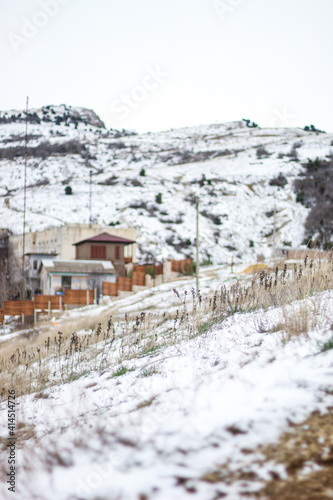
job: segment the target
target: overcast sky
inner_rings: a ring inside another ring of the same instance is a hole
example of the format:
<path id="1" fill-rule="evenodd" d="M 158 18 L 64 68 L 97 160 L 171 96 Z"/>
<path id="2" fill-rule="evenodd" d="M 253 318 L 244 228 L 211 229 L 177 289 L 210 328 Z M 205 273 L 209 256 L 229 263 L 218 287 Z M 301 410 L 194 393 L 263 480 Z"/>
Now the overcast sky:
<path id="1" fill-rule="evenodd" d="M 333 67 L 331 57 L 333 42 L 333 0 L 72 0 L 0 0 L 0 17 L 1 49 L 0 110 L 23 109 L 28 94 L 31 107 L 62 103 L 94 109 L 109 127 L 152 131 L 208 123 L 223 122 L 248 118 L 263 126 L 302 126 L 312 124 L 327 131 L 333 131 Z"/>

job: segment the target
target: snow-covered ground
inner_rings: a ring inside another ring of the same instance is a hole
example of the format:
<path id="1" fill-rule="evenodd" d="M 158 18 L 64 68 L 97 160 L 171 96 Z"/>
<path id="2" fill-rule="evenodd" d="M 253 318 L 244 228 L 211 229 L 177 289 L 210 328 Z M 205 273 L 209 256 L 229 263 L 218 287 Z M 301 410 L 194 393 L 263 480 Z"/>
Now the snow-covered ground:
<path id="1" fill-rule="evenodd" d="M 235 314 L 201 335 L 160 348 L 141 357 L 125 360 L 120 365 L 128 370 L 118 377 L 113 376 L 119 367 L 112 366 L 102 370 L 93 370 L 75 381 L 43 390 L 43 397 L 32 395 L 20 397 L 18 411 L 18 452 L 17 498 L 52 500 L 142 499 L 161 500 L 193 498 L 205 500 L 212 500 L 223 494 L 227 500 L 238 500 L 244 492 L 258 491 L 273 473 L 283 478 L 287 476 L 283 465 L 265 461 L 256 450 L 259 445 L 275 442 L 291 422 L 301 422 L 314 410 L 325 411 L 333 402 L 331 387 L 333 371 L 333 349 L 322 352 L 322 345 L 332 338 L 331 324 L 333 320 L 332 291 L 327 291 L 281 309 L 277 308 L 245 314 Z M 175 306 L 175 297 L 169 285 L 163 285 L 150 292 L 141 292 L 141 307 L 160 309 L 163 302 L 167 310 Z M 312 310 L 309 332 L 291 336 L 279 326 L 289 317 L 299 318 L 303 309 Z M 247 481 L 206 481 L 210 474 L 225 468 L 230 471 L 254 472 L 256 479 Z M 119 311 L 136 312 L 135 295 L 118 301 Z M 7 418 L 6 405 L 2 403 L 0 420 L 1 436 L 7 438 Z M 0 498 L 11 498 L 13 494 L 7 491 L 7 484 L 1 483 Z M 94 306 L 80 312 L 86 315 L 103 309 Z M 215 268 L 215 281 L 222 277 Z M 306 464 L 309 471 L 318 465 Z M 182 284 L 190 289 L 191 281 Z"/>
<path id="2" fill-rule="evenodd" d="M 304 222 L 309 211 L 294 199 L 293 180 L 302 170 L 302 163 L 309 158 L 324 157 L 332 152 L 332 134 L 318 134 L 297 129 L 249 129 L 243 121 L 194 127 L 164 132 L 121 136 L 123 132 L 107 131 L 93 112 L 77 108 L 50 107 L 30 111 L 36 114 L 35 123 L 29 123 L 29 148 L 41 148 L 44 142 L 49 153 L 36 152 L 28 157 L 27 180 L 27 230 L 37 230 L 67 222 L 78 223 L 89 221 L 90 170 L 92 173 L 92 219 L 102 224 L 115 224 L 138 228 L 139 258 L 154 256 L 158 259 L 193 255 L 195 244 L 195 195 L 200 199 L 200 217 L 201 259 L 209 258 L 216 264 L 230 262 L 231 255 L 237 260 L 251 260 L 258 254 L 270 255 L 273 247 L 274 209 L 275 208 L 276 246 L 288 242 L 294 246 L 300 245 L 304 237 Z M 25 133 L 24 112 L 9 112 L 1 117 L 9 122 L 0 123 L 0 150 L 3 158 L 0 162 L 0 224 L 20 234 L 22 228 L 24 169 L 24 137 Z M 281 173 L 286 179 L 286 185 L 280 188 L 269 183 Z M 6 159 L 11 148 L 21 148 L 12 159 Z M 73 195 L 65 195 L 65 185 L 72 186 Z M 259 147 L 264 148 L 261 156 L 256 153 Z M 160 192 L 162 196 L 159 204 L 155 199 Z M 50 146 L 57 148 L 50 154 Z M 67 147 L 70 140 L 75 146 Z M 65 146 L 67 153 L 58 148 Z"/>

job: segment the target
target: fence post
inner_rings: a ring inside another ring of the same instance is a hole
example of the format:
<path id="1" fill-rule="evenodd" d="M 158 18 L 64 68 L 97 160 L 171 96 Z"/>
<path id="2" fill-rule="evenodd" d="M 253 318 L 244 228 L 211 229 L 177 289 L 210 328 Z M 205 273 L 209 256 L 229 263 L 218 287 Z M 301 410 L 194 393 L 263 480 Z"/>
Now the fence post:
<path id="1" fill-rule="evenodd" d="M 88 288 L 86 295 L 87 301 L 87 305 L 89 305 L 89 290 Z"/>
<path id="2" fill-rule="evenodd" d="M 94 290 L 94 303 L 96 306 L 97 302 L 97 287 L 95 287 Z"/>
<path id="3" fill-rule="evenodd" d="M 24 313 L 22 313 L 22 325 L 24 325 Z"/>
<path id="4" fill-rule="evenodd" d="M 51 312 L 51 301 L 48 301 L 48 317 L 50 320 Z"/>
<path id="5" fill-rule="evenodd" d="M 37 311 L 38 310 L 34 309 L 34 325 L 36 325 L 37 321 Z"/>
<path id="6" fill-rule="evenodd" d="M 61 312 L 62 310 L 62 297 L 63 296 L 59 295 L 59 308 Z"/>

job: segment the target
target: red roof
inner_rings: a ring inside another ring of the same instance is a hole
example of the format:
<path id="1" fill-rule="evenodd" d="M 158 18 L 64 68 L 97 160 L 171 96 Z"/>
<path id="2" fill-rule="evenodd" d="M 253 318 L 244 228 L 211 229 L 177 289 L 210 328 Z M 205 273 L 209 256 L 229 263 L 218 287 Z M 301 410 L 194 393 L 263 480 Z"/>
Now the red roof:
<path id="1" fill-rule="evenodd" d="M 111 235 L 105 232 L 98 235 L 81 241 L 73 244 L 75 245 L 79 245 L 87 242 L 98 243 L 117 243 L 126 245 L 130 244 L 135 243 L 135 241 L 119 237 L 114 235 Z"/>

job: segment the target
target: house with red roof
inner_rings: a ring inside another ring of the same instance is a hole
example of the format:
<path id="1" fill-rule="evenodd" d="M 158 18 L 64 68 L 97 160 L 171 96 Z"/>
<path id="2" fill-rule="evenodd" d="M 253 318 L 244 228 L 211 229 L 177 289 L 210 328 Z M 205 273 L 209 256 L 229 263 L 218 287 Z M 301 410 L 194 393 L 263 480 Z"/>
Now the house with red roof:
<path id="1" fill-rule="evenodd" d="M 96 236 L 85 239 L 73 244 L 76 248 L 76 254 L 75 256 L 76 260 L 98 260 L 100 261 L 104 260 L 112 262 L 113 265 L 120 276 L 125 276 L 125 265 L 132 263 L 133 249 L 133 245 L 137 242 L 104 232 Z"/>

